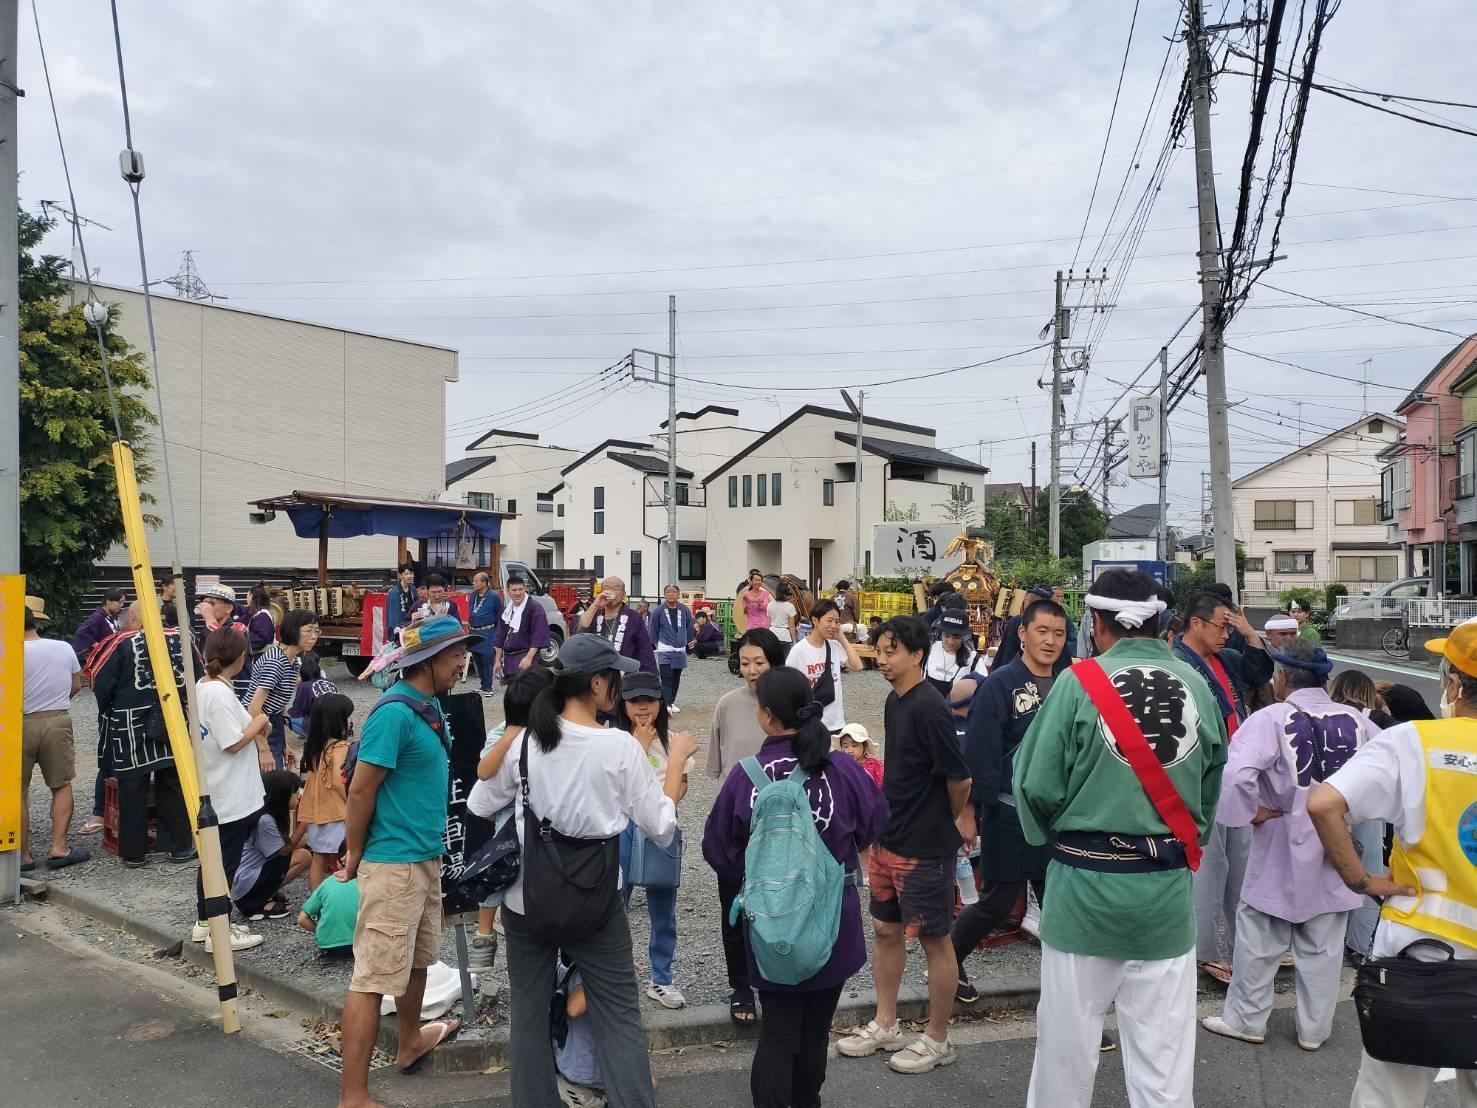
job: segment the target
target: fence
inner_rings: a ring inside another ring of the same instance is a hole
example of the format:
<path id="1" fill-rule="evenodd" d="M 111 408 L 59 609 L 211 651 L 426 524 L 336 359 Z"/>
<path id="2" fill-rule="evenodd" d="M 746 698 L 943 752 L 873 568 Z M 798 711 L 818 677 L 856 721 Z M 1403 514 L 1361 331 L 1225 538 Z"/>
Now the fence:
<path id="1" fill-rule="evenodd" d="M 1415 627 L 1451 628 L 1457 624 L 1477 616 L 1477 601 L 1418 598 L 1401 601 L 1388 598 L 1379 598 L 1381 602 L 1381 618 L 1392 618 L 1386 614 L 1386 607 L 1392 608 L 1393 618 L 1400 618 L 1402 606 L 1408 615 L 1409 625 Z"/>

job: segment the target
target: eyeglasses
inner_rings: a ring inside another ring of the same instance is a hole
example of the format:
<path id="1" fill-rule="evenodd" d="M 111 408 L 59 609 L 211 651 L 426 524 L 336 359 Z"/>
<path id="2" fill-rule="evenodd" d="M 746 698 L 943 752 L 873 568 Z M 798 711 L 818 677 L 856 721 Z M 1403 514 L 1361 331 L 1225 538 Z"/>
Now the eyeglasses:
<path id="1" fill-rule="evenodd" d="M 1223 635 L 1229 635 L 1232 628 L 1230 622 L 1201 621 Z"/>

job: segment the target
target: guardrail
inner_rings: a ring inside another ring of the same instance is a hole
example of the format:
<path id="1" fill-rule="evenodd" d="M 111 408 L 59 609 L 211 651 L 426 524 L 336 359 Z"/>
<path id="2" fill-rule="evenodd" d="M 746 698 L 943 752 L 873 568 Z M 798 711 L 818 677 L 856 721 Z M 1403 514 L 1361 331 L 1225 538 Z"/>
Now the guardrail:
<path id="1" fill-rule="evenodd" d="M 1477 618 L 1477 600 L 1457 600 L 1418 598 L 1401 601 L 1394 601 L 1382 597 L 1381 618 L 1386 617 L 1385 608 L 1387 604 L 1393 606 L 1393 618 L 1400 618 L 1402 606 L 1407 615 L 1410 627 L 1427 627 L 1450 628 L 1468 619 Z"/>

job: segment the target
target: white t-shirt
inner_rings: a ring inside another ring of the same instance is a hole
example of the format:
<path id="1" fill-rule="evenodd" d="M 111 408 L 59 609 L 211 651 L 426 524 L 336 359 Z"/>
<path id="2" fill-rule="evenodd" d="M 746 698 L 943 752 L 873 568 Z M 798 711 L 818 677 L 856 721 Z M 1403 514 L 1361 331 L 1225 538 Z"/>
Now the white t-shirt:
<path id="1" fill-rule="evenodd" d="M 207 678 L 197 683 L 197 699 L 202 735 L 199 751 L 203 775 L 217 818 L 223 823 L 232 822 L 250 815 L 263 806 L 264 791 L 256 746 L 251 744 L 234 753 L 227 753 L 226 749 L 240 742 L 252 717 L 237 699 L 230 683 Z"/>
<path id="2" fill-rule="evenodd" d="M 664 785 L 666 772 L 669 764 L 668 754 L 659 740 L 655 740 L 645 752 L 646 758 L 652 769 L 659 785 Z M 695 768 L 695 757 L 689 757 L 683 768 L 684 775 L 690 777 Z M 641 744 L 637 742 L 638 750 Z"/>
<path id="3" fill-rule="evenodd" d="M 1327 780 L 1347 801 L 1352 824 L 1374 819 L 1390 823 L 1400 841 L 1406 845 L 1420 840 L 1425 832 L 1426 754 L 1415 724 L 1402 724 L 1384 731 L 1363 745 L 1353 757 Z M 1381 918 L 1375 932 L 1372 953 L 1376 958 L 1394 956 L 1411 943 L 1431 935 L 1401 923 Z M 1477 959 L 1477 949 L 1442 937 L 1460 959 Z M 1390 897 L 1390 904 L 1397 909 L 1409 909 L 1418 901 L 1411 897 Z M 1438 956 L 1418 947 L 1411 955 L 1422 960 L 1433 960 Z"/>
<path id="4" fill-rule="evenodd" d="M 971 651 L 967 654 L 967 662 L 961 666 L 958 662 L 956 654 L 946 651 L 942 642 L 935 642 L 932 646 L 925 664 L 925 676 L 932 680 L 946 682 L 952 685 L 956 681 L 973 673 L 986 673 L 988 667 L 982 664 L 981 657 L 977 652 Z"/>
<path id="5" fill-rule="evenodd" d="M 618 834 L 633 820 L 658 845 L 670 844 L 677 828 L 676 807 L 653 774 L 645 752 L 629 733 L 615 729 L 589 727 L 563 721 L 560 742 L 552 752 L 545 753 L 536 741 L 529 746 L 529 792 L 536 814 L 567 836 L 597 839 Z M 492 779 L 478 781 L 467 798 L 469 811 L 488 820 L 509 803 L 516 803 L 516 827 L 521 841 L 524 829 L 519 770 L 522 747 L 532 738 L 526 731 L 513 741 L 503 765 Z M 504 902 L 511 911 L 523 914 L 522 875 L 507 889 Z"/>
<path id="6" fill-rule="evenodd" d="M 788 601 L 772 601 L 768 608 L 767 615 L 770 630 L 783 642 L 792 642 L 790 620 L 797 615 L 797 610 L 794 604 Z"/>
<path id="7" fill-rule="evenodd" d="M 812 646 L 807 635 L 792 646 L 787 657 L 786 665 L 805 673 L 813 689 L 824 672 L 826 654 L 829 649 L 836 698 L 824 709 L 822 720 L 827 729 L 833 734 L 841 729 L 845 724 L 842 689 L 842 672 L 847 656 L 843 646 L 833 641 L 824 641 L 821 647 Z"/>
<path id="8" fill-rule="evenodd" d="M 30 714 L 39 712 L 67 710 L 71 701 L 72 676 L 80 671 L 80 664 L 70 644 L 60 640 L 39 638 L 25 640 L 23 644 L 23 714 Z"/>

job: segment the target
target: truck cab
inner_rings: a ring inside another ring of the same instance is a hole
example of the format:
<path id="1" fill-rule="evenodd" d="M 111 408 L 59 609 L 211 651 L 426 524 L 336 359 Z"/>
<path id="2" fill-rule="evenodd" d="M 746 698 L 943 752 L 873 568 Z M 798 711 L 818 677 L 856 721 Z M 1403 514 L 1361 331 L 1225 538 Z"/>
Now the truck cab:
<path id="1" fill-rule="evenodd" d="M 550 665 L 556 659 L 560 648 L 569 635 L 567 624 L 563 614 L 551 596 L 547 587 L 532 568 L 521 562 L 507 561 L 500 566 L 500 590 L 506 598 L 507 579 L 516 575 L 524 581 L 528 595 L 543 609 L 549 623 L 551 644 L 541 652 L 541 660 Z"/>

